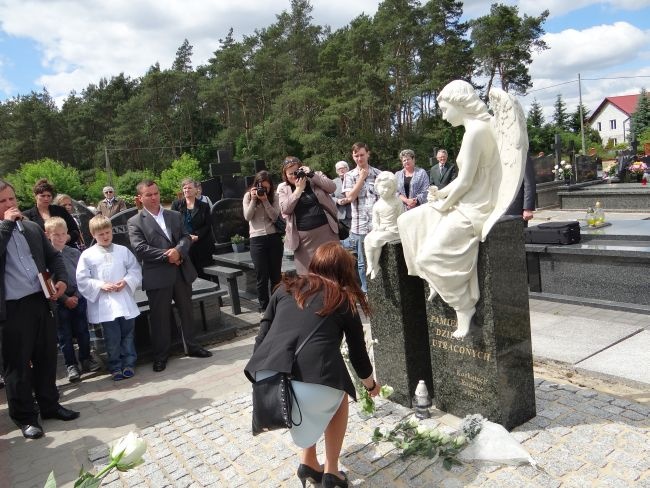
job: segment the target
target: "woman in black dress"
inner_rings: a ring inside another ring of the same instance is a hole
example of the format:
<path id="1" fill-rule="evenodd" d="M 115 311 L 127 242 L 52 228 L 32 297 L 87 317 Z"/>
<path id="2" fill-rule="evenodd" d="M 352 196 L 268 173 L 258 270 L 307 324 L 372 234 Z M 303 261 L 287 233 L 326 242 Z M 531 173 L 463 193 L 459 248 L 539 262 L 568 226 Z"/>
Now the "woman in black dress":
<path id="1" fill-rule="evenodd" d="M 45 230 L 44 222 L 49 218 L 54 216 L 63 218 L 66 223 L 68 234 L 70 237 L 66 244 L 72 247 L 78 248 L 80 233 L 78 225 L 73 218 L 64 207 L 52 204 L 52 200 L 56 193 L 52 184 L 46 179 L 39 179 L 33 188 L 36 206 L 24 211 L 23 215 L 39 225 L 44 232 Z"/>
<path id="2" fill-rule="evenodd" d="M 181 183 L 183 198 L 174 201 L 171 206 L 171 209 L 182 213 L 184 223 L 186 230 L 190 235 L 192 240 L 192 245 L 189 253 L 191 261 L 200 277 L 208 279 L 203 272 L 203 267 L 210 265 L 212 262 L 212 257 L 214 250 L 214 241 L 211 230 L 210 212 L 210 208 L 208 204 L 197 199 L 197 181 L 186 177 Z"/>

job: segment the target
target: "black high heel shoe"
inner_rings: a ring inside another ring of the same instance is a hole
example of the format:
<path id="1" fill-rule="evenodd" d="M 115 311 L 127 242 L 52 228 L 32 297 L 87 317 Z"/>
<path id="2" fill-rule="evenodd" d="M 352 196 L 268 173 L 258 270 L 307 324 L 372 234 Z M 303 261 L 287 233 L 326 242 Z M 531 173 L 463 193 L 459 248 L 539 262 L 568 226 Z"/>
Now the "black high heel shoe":
<path id="1" fill-rule="evenodd" d="M 329 473 L 324 473 L 322 479 L 322 488 L 333 488 L 337 487 L 344 488 L 348 488 L 348 481 L 347 474 L 343 472 L 339 472 L 345 477 L 342 479 L 337 476 L 337 475 Z"/>
<path id="2" fill-rule="evenodd" d="M 313 484 L 317 484 L 322 482 L 323 478 L 323 472 L 315 470 L 309 466 L 304 464 L 300 464 L 297 471 L 297 475 L 300 480 L 302 484 L 303 488 L 306 486 L 306 481 L 309 480 Z"/>

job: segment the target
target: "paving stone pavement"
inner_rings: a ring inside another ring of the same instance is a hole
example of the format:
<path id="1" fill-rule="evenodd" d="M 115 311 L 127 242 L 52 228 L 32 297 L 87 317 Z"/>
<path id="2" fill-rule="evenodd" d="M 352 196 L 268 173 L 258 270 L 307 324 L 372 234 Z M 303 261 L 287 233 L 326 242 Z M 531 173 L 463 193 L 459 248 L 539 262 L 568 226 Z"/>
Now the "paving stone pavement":
<path id="1" fill-rule="evenodd" d="M 108 486 L 148 487 L 205 486 L 301 486 L 295 476 L 298 452 L 287 434 L 272 433 L 254 437 L 250 435 L 250 385 L 241 372 L 252 352 L 254 334 L 209 347 L 214 357 L 204 359 L 173 357 L 164 373 L 152 373 L 150 363 L 138 365 L 136 378 L 114 384 L 105 373 L 85 375 L 80 383 L 68 384 L 61 362 L 58 384 L 63 405 L 81 412 L 80 418 L 70 422 L 44 420 L 45 438 L 34 441 L 24 440 L 7 415 L 5 394 L 0 392 L 0 488 L 41 488 L 51 469 L 55 471 L 60 488 L 71 488 L 80 467 L 102 466 L 106 446 L 131 430 L 144 433 L 150 445 L 145 464 L 130 472 L 113 474 Z M 369 445 L 375 425 L 388 429 L 408 413 L 406 409 L 390 402 L 380 403 L 377 418 L 360 419 L 353 405 L 347 435 L 343 448 L 342 465 L 350 474 L 353 486 L 458 486 L 519 487 L 638 486 L 650 488 L 650 386 L 647 381 L 632 388 L 612 387 L 627 381 L 619 377 L 604 385 L 595 382 L 594 371 L 577 364 L 563 363 L 584 387 L 568 385 L 570 375 L 536 374 L 537 417 L 513 431 L 542 468 L 466 465 L 449 472 L 422 459 L 402 462 L 390 445 Z M 534 347 L 539 341 L 538 327 L 542 320 L 555 320 L 559 325 L 589 319 L 594 327 L 588 331 L 595 338 L 614 323 L 629 324 L 650 332 L 650 315 L 625 313 L 568 304 L 530 300 Z M 546 350 L 545 359 L 561 360 L 567 340 L 554 340 L 558 351 Z M 457 426 L 457 418 L 437 412 L 434 420 L 450 427 Z M 637 371 L 650 371 L 647 352 L 643 361 L 634 364 Z M 630 362 L 628 356 L 618 356 L 618 363 Z M 588 387 L 611 391 L 606 394 Z"/>
<path id="2" fill-rule="evenodd" d="M 341 457 L 342 468 L 347 471 L 352 486 L 385 487 L 538 487 L 575 487 L 596 486 L 619 487 L 650 487 L 650 406 L 624 400 L 589 389 L 554 383 L 538 378 L 536 384 L 537 417 L 514 430 L 513 434 L 539 463 L 537 468 L 529 466 L 504 466 L 465 464 L 446 472 L 440 463 L 421 458 L 400 459 L 397 451 L 388 443 L 373 444 L 370 440 L 375 428 L 389 429 L 412 412 L 408 408 L 379 399 L 376 416 L 362 419 L 353 405 Z M 249 394 L 240 394 L 173 417 L 141 431 L 149 446 L 144 465 L 125 473 L 113 472 L 103 485 L 109 488 L 134 487 L 256 487 L 301 486 L 295 475 L 299 449 L 293 445 L 288 431 L 267 433 L 253 438 L 250 432 L 251 404 Z M 98 469 L 106 465 L 108 452 L 106 446 L 89 450 L 89 457 Z M 431 423 L 453 428 L 450 416 L 437 412 Z M 323 452 L 322 439 L 317 450 Z"/>

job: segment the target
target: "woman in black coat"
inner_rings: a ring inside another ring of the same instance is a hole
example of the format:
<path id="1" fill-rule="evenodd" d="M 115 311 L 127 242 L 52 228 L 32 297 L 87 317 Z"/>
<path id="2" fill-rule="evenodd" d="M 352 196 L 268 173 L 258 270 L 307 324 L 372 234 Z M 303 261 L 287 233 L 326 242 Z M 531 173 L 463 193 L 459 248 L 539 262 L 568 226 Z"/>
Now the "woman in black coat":
<path id="1" fill-rule="evenodd" d="M 191 261 L 200 277 L 205 278 L 206 276 L 203 272 L 203 267 L 210 265 L 212 262 L 212 257 L 214 250 L 214 241 L 211 230 L 210 209 L 208 204 L 197 199 L 197 188 L 198 184 L 194 179 L 186 178 L 181 182 L 183 195 L 183 198 L 174 201 L 170 208 L 182 214 L 185 227 L 191 236 L 192 241 L 192 245 L 189 253 Z"/>
<path id="2" fill-rule="evenodd" d="M 60 217 L 64 219 L 66 223 L 69 239 L 66 243 L 69 246 L 77 248 L 79 243 L 80 233 L 78 225 L 73 218 L 64 207 L 52 204 L 52 200 L 55 195 L 55 191 L 53 185 L 46 179 L 39 179 L 33 188 L 36 206 L 24 211 L 23 215 L 31 221 L 37 223 L 45 232 L 44 222 L 51 217 Z"/>
<path id="3" fill-rule="evenodd" d="M 337 242 L 328 242 L 317 248 L 306 275 L 285 279 L 273 295 L 262 320 L 252 356 L 244 372 L 250 381 L 259 381 L 278 372 L 291 373 L 294 392 L 293 418 L 295 423 L 303 422 L 289 430 L 295 443 L 303 449 L 297 474 L 303 485 L 309 480 L 325 487 L 348 486 L 346 475 L 339 471 L 338 462 L 348 420 L 348 394 L 356 400 L 356 392 L 340 350 L 342 340 L 345 335 L 352 366 L 371 396 L 379 394 L 380 386 L 373 377 L 373 369 L 366 349 L 363 328 L 357 309 L 358 302 L 365 313 L 369 313 L 367 301 L 357 282 L 354 258 Z M 325 462 L 323 471 L 317 458 L 316 441 L 325 433 Z M 320 323 L 319 328 L 294 359 L 294 351 Z"/>

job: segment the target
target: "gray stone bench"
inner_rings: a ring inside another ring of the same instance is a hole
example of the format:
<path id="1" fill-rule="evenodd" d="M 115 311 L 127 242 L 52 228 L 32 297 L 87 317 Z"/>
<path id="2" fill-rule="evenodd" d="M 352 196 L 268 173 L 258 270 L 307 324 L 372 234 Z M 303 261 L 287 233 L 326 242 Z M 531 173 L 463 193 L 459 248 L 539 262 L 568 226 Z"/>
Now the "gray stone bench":
<path id="1" fill-rule="evenodd" d="M 224 278 L 228 284 L 228 289 L 232 304 L 232 311 L 234 315 L 241 314 L 241 308 L 238 285 L 237 284 L 237 277 L 242 276 L 244 272 L 241 270 L 219 265 L 213 265 L 202 268 L 204 273 L 209 276 L 214 276 L 218 278 Z"/>
<path id="2" fill-rule="evenodd" d="M 221 316 L 219 301 L 221 297 L 227 294 L 226 290 L 218 289 L 216 284 L 210 281 L 199 278 L 192 283 L 192 291 L 193 325 L 197 342 L 202 344 L 206 344 L 219 340 L 227 340 L 237 335 L 234 327 L 225 324 Z M 151 359 L 151 345 L 149 315 L 150 308 L 146 292 L 140 289 L 136 289 L 134 296 L 141 314 L 136 318 L 134 337 L 139 361 Z M 103 334 L 101 324 L 89 324 L 92 345 L 98 357 L 105 363 L 106 358 Z M 181 351 L 181 341 L 177 327 L 172 326 L 172 350 Z M 174 305 L 174 321 L 178 320 L 177 314 Z"/>

